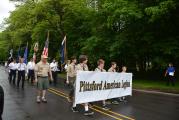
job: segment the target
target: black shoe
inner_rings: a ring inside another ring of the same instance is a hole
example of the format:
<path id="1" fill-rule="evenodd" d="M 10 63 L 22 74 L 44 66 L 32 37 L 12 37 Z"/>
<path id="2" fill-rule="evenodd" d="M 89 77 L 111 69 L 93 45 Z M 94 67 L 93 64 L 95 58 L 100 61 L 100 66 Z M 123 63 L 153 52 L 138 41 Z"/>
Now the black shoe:
<path id="1" fill-rule="evenodd" d="M 125 103 L 129 102 L 128 101 L 124 99 L 123 102 Z"/>
<path id="2" fill-rule="evenodd" d="M 72 107 L 71 109 L 75 114 L 75 112 L 79 112 L 76 107 Z"/>
<path id="3" fill-rule="evenodd" d="M 85 116 L 89 116 L 94 114 L 94 112 L 92 111 L 85 111 L 84 114 Z"/>
<path id="4" fill-rule="evenodd" d="M 112 101 L 112 104 L 117 105 L 120 103 L 117 101 Z"/>
<path id="5" fill-rule="evenodd" d="M 93 103 L 89 103 L 89 106 L 93 107 L 91 106 L 95 105 Z"/>
<path id="6" fill-rule="evenodd" d="M 121 102 L 125 101 L 121 98 L 119 98 L 119 101 Z"/>
<path id="7" fill-rule="evenodd" d="M 103 105 L 102 109 L 108 111 L 106 110 L 110 110 L 110 108 L 105 105 Z"/>

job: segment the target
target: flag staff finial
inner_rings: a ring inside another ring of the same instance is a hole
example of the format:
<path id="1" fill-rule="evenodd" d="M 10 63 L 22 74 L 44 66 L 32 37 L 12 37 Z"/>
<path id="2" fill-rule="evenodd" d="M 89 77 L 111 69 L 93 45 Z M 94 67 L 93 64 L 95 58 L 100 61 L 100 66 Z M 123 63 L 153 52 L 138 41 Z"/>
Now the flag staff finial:
<path id="1" fill-rule="evenodd" d="M 49 29 L 47 33 L 47 38 L 49 38 Z"/>

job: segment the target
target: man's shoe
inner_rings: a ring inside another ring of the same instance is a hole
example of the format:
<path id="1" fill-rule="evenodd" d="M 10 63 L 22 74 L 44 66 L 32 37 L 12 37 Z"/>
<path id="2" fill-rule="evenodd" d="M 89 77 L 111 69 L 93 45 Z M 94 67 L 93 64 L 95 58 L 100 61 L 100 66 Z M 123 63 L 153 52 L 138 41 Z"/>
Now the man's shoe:
<path id="1" fill-rule="evenodd" d="M 42 98 L 42 102 L 47 103 L 47 102 L 46 98 Z"/>
<path id="2" fill-rule="evenodd" d="M 122 102 L 123 102 L 123 100 L 120 96 L 119 101 Z"/>
<path id="3" fill-rule="evenodd" d="M 41 102 L 40 97 L 37 97 L 37 98 L 36 102 L 39 103 Z"/>
<path id="4" fill-rule="evenodd" d="M 89 116 L 94 114 L 94 112 L 92 111 L 85 111 L 84 114 L 85 116 Z"/>
<path id="5" fill-rule="evenodd" d="M 103 105 L 102 109 L 108 111 L 106 110 L 110 110 L 110 108 L 105 105 Z"/>
<path id="6" fill-rule="evenodd" d="M 76 107 L 72 107 L 71 109 L 75 114 L 75 112 L 79 112 Z"/>
<path id="7" fill-rule="evenodd" d="M 120 103 L 117 101 L 112 101 L 112 104 L 117 105 Z"/>

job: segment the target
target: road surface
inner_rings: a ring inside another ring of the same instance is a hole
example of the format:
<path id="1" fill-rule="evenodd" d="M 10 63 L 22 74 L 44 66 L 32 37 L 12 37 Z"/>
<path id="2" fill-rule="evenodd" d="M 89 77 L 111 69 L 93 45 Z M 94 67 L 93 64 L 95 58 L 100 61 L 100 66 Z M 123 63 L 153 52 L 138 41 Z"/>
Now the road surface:
<path id="1" fill-rule="evenodd" d="M 177 96 L 168 95 L 156 94 L 141 92 L 134 91 L 132 97 L 128 97 L 128 102 L 126 103 L 122 102 L 118 105 L 108 105 L 111 107 L 111 111 L 106 111 L 102 110 L 99 103 L 95 103 L 91 109 L 96 113 L 92 116 L 83 116 L 83 109 L 78 113 L 73 113 L 70 108 L 70 104 L 67 99 L 69 88 L 63 84 L 63 79 L 58 78 L 58 86 L 56 87 L 51 86 L 49 90 L 47 95 L 48 103 L 44 103 L 38 104 L 36 102 L 36 86 L 31 85 L 26 82 L 24 90 L 18 89 L 14 86 L 9 84 L 8 79 L 8 75 L 5 71 L 4 67 L 0 67 L 0 85 L 4 88 L 5 94 L 5 102 L 4 107 L 3 120 L 179 120 L 179 97 Z M 83 107 L 79 106 L 79 109 Z"/>

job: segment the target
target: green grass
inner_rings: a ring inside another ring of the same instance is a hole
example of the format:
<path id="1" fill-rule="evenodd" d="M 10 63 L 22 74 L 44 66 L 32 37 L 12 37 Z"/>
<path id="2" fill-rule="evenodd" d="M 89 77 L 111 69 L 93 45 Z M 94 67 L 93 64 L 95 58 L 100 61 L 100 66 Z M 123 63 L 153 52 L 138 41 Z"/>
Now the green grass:
<path id="1" fill-rule="evenodd" d="M 179 94 L 179 81 L 176 81 L 175 85 L 174 87 L 170 85 L 171 86 L 166 86 L 166 82 L 165 80 L 161 81 L 157 80 L 158 81 L 150 80 L 133 80 L 133 88 L 137 89 L 150 90 L 159 91 L 164 92 L 175 93 Z M 58 75 L 62 78 L 66 79 L 66 73 L 61 73 Z"/>
<path id="2" fill-rule="evenodd" d="M 166 86 L 166 81 L 163 80 L 163 81 L 146 80 L 133 80 L 133 88 L 137 89 L 152 90 L 166 92 L 175 93 L 179 93 L 179 83 L 178 81 L 176 82 L 174 87 L 170 85 L 171 86 Z"/>

